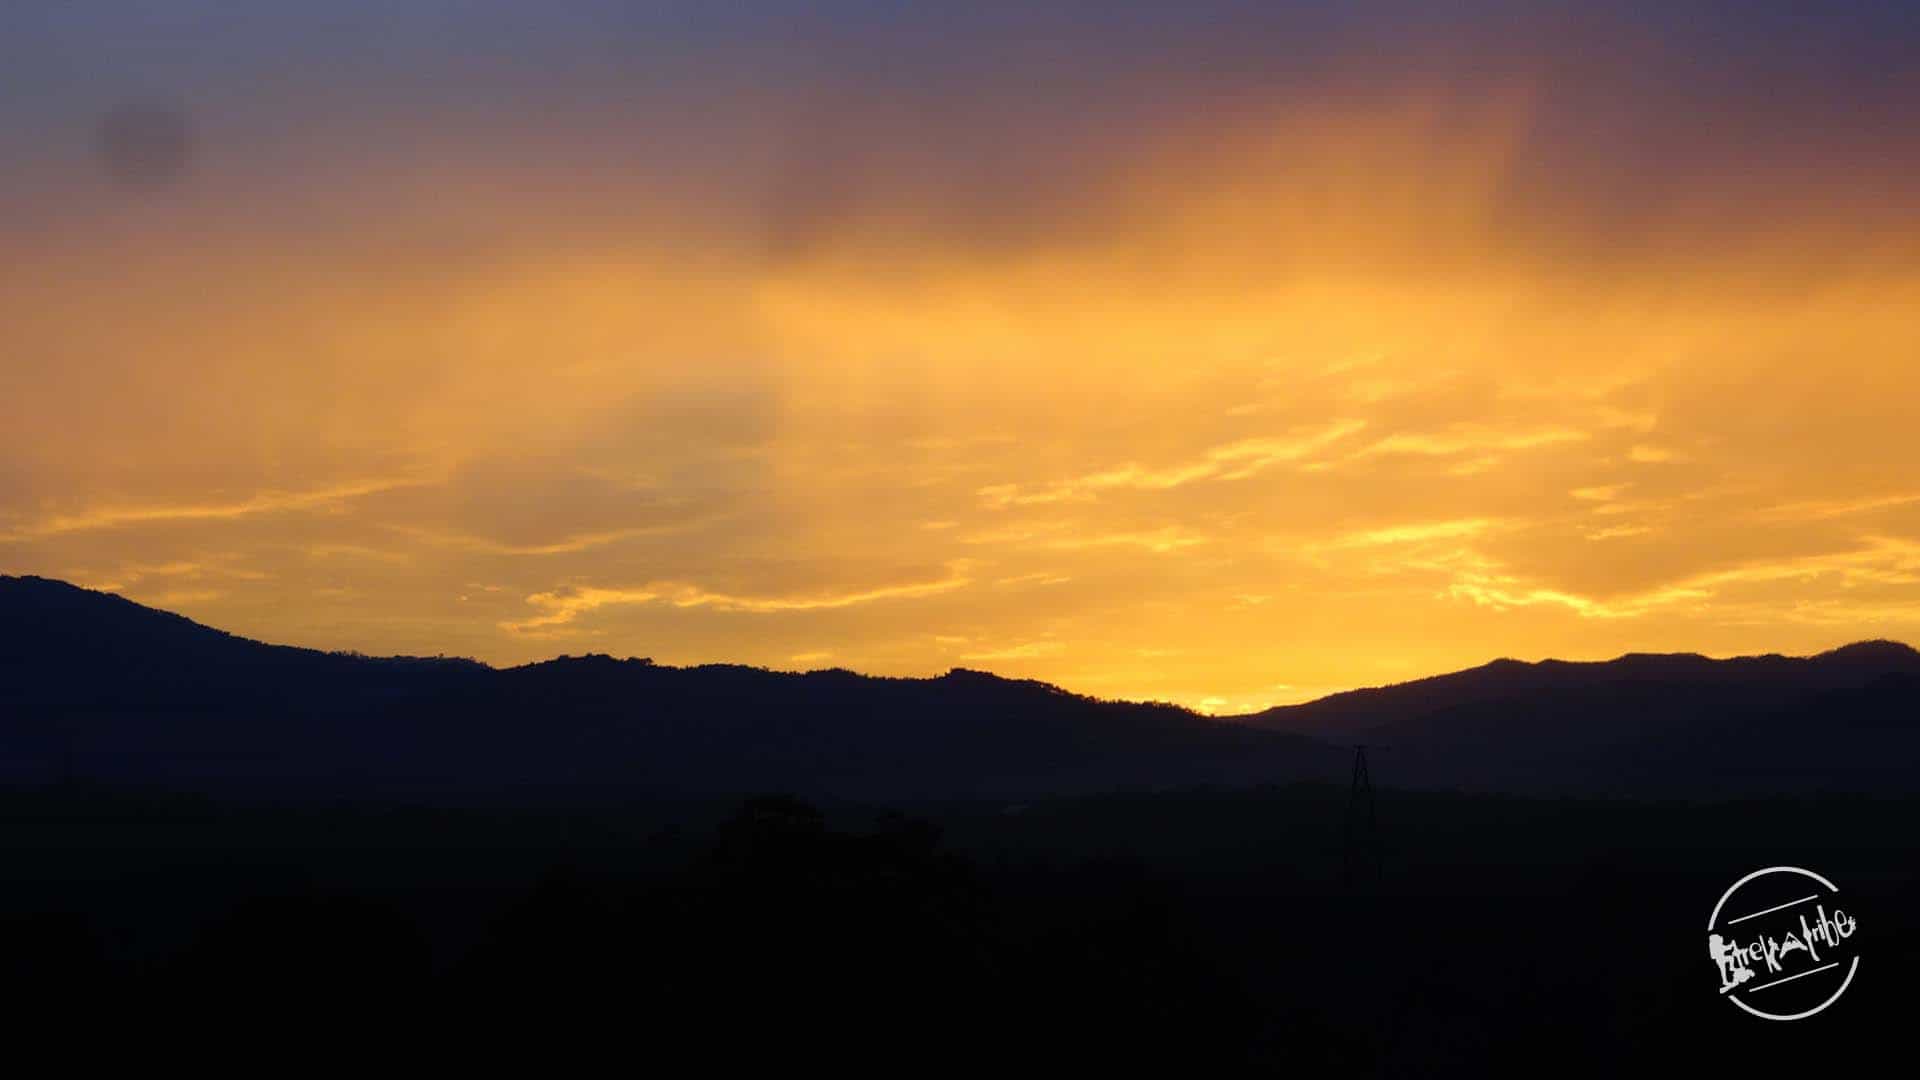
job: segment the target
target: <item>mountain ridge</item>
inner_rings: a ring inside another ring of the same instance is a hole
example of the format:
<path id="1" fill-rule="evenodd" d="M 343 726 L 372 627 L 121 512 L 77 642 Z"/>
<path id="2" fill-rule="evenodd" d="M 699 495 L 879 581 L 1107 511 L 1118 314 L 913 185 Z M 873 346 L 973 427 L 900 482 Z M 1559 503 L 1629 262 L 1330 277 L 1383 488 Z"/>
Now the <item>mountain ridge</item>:
<path id="1" fill-rule="evenodd" d="M 672 671 L 745 670 L 787 675 L 842 674 L 873 681 L 933 682 L 973 678 L 1037 688 L 1091 701 L 1162 706 L 1221 721 L 1238 722 L 1285 716 L 1331 703 L 1411 687 L 1443 684 L 1482 673 L 1565 669 L 1622 670 L 1653 664 L 1733 665 L 1755 663 L 1859 660 L 1920 672 L 1920 649 L 1889 638 L 1862 639 L 1803 657 L 1775 652 L 1714 657 L 1694 652 L 1628 652 L 1605 660 L 1572 660 L 1553 658 L 1531 661 L 1502 656 L 1471 667 L 1399 681 L 1338 691 L 1307 701 L 1236 714 L 1203 714 L 1183 704 L 1153 699 L 1102 698 L 1038 679 L 1012 677 L 981 669 L 956 666 L 941 674 L 926 676 L 878 675 L 841 667 L 786 669 L 723 661 L 681 665 L 660 664 L 648 657 L 616 657 L 606 653 L 563 654 L 519 664 L 499 666 L 471 657 L 367 654 L 356 650 L 328 650 L 262 641 L 198 622 L 185 615 L 145 605 L 117 593 L 36 575 L 0 575 L 0 602 L 18 599 L 10 590 L 21 585 L 101 598 L 186 626 L 224 642 L 310 656 L 375 662 L 466 665 L 497 672 L 513 672 L 573 660 L 639 664 Z"/>
<path id="2" fill-rule="evenodd" d="M 1714 658 L 1697 653 L 1629 652 L 1608 660 L 1581 661 L 1550 658 L 1534 662 L 1502 657 L 1470 668 L 1405 681 L 1343 691 L 1306 702 L 1275 707 L 1235 717 L 1241 721 L 1272 729 L 1329 735 L 1354 735 L 1366 730 L 1351 719 L 1414 693 L 1425 695 L 1424 708 L 1435 709 L 1551 686 L 1581 686 L 1613 681 L 1659 681 L 1684 676 L 1711 681 L 1743 679 L 1822 686 L 1845 683 L 1863 671 L 1873 674 L 1920 674 L 1920 650 L 1890 639 L 1865 639 L 1806 656 L 1771 653 Z"/>
<path id="3" fill-rule="evenodd" d="M 429 797 L 522 791 L 734 794 L 778 790 L 842 797 L 1002 797 L 1203 784 L 1244 785 L 1322 776 L 1338 758 L 1315 740 L 1213 721 L 1175 705 L 1100 701 L 1047 684 L 961 669 L 926 679 L 882 678 L 831 669 L 799 673 L 724 664 L 675 667 L 591 653 L 502 668 L 447 658 L 375 658 L 255 642 L 116 597 L 48 579 L 0 578 L 0 703 L 21 719 L 0 751 L 0 779 L 46 780 L 65 769 L 94 779 Z"/>
<path id="4" fill-rule="evenodd" d="M 501 669 L 466 658 L 366 656 L 257 642 L 119 597 L 46 578 L 0 576 L 0 707 L 15 718 L 0 746 L 0 783 L 82 776 L 103 781 L 425 798 L 488 797 L 515 790 L 557 799 L 592 792 L 736 793 L 772 790 L 855 798 L 1008 798 L 1191 786 L 1340 781 L 1352 742 L 1392 745 L 1391 783 L 1474 790 L 1645 795 L 1911 790 L 1920 778 L 1920 653 L 1902 643 L 1868 639 L 1807 657 L 1632 653 L 1607 661 L 1497 659 L 1475 667 L 1239 716 L 1207 717 L 1175 704 L 1097 699 L 1047 683 L 958 667 L 933 677 L 870 676 L 835 667 L 794 673 L 736 664 L 660 665 L 647 658 L 567 655 Z M 1807 740 L 1807 732 L 1844 733 L 1845 740 Z"/>

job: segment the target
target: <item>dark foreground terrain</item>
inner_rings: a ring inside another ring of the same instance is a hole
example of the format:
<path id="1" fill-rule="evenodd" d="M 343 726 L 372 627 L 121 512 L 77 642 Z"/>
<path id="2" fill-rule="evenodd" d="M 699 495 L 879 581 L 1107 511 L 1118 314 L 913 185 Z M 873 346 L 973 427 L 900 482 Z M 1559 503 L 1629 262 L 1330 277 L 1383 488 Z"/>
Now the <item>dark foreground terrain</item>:
<path id="1" fill-rule="evenodd" d="M 1178 1070 L 1181 1075 L 1616 1075 L 1636 1065 L 1696 1076 L 1850 1075 L 1892 1048 L 1915 1001 L 1919 801 L 1862 798 L 1709 803 L 1542 800 L 1382 792 L 1379 872 L 1347 862 L 1345 788 L 1322 786 L 890 808 L 772 797 L 742 802 L 667 802 L 562 811 L 239 805 L 70 787 L 11 793 L 0 802 L 0 948 L 14 1048 L 47 1040 L 73 1069 L 102 1059 L 244 1065 L 252 1069 L 503 1066 L 544 1072 L 709 1073 L 743 1064 L 826 1074 Z M 1720 997 L 1703 930 L 1719 893 L 1747 871 L 1785 862 L 1832 877 L 1859 920 L 1860 976 L 1834 1007 L 1805 1021 L 1775 1024 L 1739 1013 Z"/>
<path id="2" fill-rule="evenodd" d="M 1609 1076 L 1640 1067 L 1688 1077 L 1847 1075 L 1902 1056 L 1920 905 L 1920 652 L 1870 641 L 1812 657 L 1631 656 L 1596 664 L 1505 662 L 1223 722 L 1168 705 L 1102 701 L 974 671 L 904 680 L 581 657 L 500 670 L 465 660 L 376 658 L 267 645 L 56 581 L 0 577 L 0 1021 L 17 1054 L 45 1042 L 68 1071 L 99 1065 L 238 1066 L 254 1073 L 380 1069 L 657 1073 L 1039 1074 Z M 1858 977 L 1831 1010 L 1786 1024 L 1746 1015 L 1721 996 L 1706 924 L 1724 890 L 1752 870 L 1785 864 L 1827 875 L 1857 923 Z M 1351 746 L 1380 743 L 1377 843 L 1349 840 Z"/>

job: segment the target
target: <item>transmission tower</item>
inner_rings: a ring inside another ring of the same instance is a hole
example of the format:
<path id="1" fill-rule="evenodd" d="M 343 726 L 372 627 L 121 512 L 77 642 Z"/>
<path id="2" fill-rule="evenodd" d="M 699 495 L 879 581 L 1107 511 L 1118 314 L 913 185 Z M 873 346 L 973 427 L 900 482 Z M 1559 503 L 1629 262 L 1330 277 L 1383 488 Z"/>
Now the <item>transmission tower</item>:
<path id="1" fill-rule="evenodd" d="M 1381 857 L 1375 796 L 1368 763 L 1368 745 L 1355 745 L 1347 813 L 1345 842 L 1346 878 L 1349 887 L 1358 888 L 1377 884 L 1381 873 Z M 1379 751 L 1385 747 L 1371 747 Z"/>

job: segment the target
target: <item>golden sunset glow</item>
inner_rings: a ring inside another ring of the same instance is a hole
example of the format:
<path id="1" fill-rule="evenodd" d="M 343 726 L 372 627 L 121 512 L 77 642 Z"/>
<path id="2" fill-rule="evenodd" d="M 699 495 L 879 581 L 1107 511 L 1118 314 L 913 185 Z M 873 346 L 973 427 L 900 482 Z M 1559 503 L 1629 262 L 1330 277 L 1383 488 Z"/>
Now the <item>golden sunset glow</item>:
<path id="1" fill-rule="evenodd" d="M 0 436 L 0 570 L 62 577 L 265 640 L 378 653 L 460 653 L 503 664 L 580 652 L 910 675 L 976 666 L 1086 692 L 1237 712 L 1509 657 L 1603 658 L 1630 651 L 1807 652 L 1870 636 L 1920 640 L 1920 237 L 1898 166 L 1920 158 L 1908 127 L 1876 113 L 1822 136 L 1818 122 L 1754 123 L 1744 104 L 1663 120 L 1657 97 L 1610 114 L 1567 89 L 1611 85 L 1549 49 L 1472 80 L 1379 58 L 1367 93 L 1219 92 L 1165 71 L 1167 104 L 1080 131 L 1069 161 L 1038 119 L 972 105 L 955 117 L 832 78 L 796 98 L 720 63 L 665 71 L 649 93 L 699 95 L 699 116 L 605 92 L 617 73 L 550 108 L 500 90 L 478 107 L 361 113 L 296 79 L 262 98 L 202 90 L 193 171 L 167 191 L 125 193 L 92 172 L 78 91 L 76 136 L 33 141 L 10 185 Z M 1639 146 L 1630 162 L 1588 138 Z"/>

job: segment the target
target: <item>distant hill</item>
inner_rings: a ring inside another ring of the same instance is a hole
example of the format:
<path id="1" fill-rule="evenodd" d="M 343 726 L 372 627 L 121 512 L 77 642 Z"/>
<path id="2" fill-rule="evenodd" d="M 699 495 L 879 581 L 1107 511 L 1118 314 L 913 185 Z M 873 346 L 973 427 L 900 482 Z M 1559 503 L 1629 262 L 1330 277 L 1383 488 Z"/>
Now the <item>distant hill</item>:
<path id="1" fill-rule="evenodd" d="M 1556 791 L 1676 796 L 1800 792 L 1911 792 L 1920 788 L 1920 653 L 1901 643 L 1869 640 L 1807 658 L 1770 655 L 1716 660 L 1693 654 L 1632 654 L 1604 662 L 1498 660 L 1480 667 L 1386 687 L 1351 691 L 1238 719 L 1263 729 L 1389 747 L 1375 773 L 1409 784 L 1538 793 Z"/>
<path id="2" fill-rule="evenodd" d="M 260 796 L 536 801 L 788 791 L 813 796 L 890 799 L 1015 798 L 1112 790 L 1283 782 L 1336 776 L 1344 763 L 1340 750 L 1308 738 L 1213 720 L 1173 706 L 1098 701 L 1042 684 L 958 669 L 933 679 L 873 678 L 839 670 L 797 674 L 726 665 L 677 668 L 602 656 L 568 657 L 505 670 L 466 660 L 362 657 L 258 643 L 111 595 L 31 576 L 0 579 L 0 782 L 39 783 L 58 780 L 155 785 Z"/>
<path id="3" fill-rule="evenodd" d="M 1371 771 L 1385 785 L 1515 792 L 1689 797 L 1798 792 L 1911 792 L 1920 788 L 1920 653 L 1898 642 L 1863 642 L 1809 658 L 1634 654 L 1599 663 L 1497 661 L 1472 669 L 1228 719 L 1206 718 L 1175 706 L 1094 700 L 1045 684 L 961 669 L 930 679 L 876 678 L 839 670 L 798 674 L 727 665 L 678 668 L 594 655 L 499 669 L 466 659 L 365 657 L 258 643 L 110 595 L 36 577 L 0 577 L 0 783 L 84 781 L 297 797 L 547 801 L 782 791 L 817 797 L 889 799 L 1021 798 L 1118 790 L 1342 780 L 1351 743 L 1387 746 Z"/>

